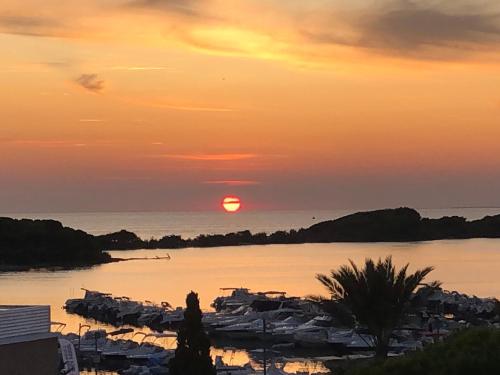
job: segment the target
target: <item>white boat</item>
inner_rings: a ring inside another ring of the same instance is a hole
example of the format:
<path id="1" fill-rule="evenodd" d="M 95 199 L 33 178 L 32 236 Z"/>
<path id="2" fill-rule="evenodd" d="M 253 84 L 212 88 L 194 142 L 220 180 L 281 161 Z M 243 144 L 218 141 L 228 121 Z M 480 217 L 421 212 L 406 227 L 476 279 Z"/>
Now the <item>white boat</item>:
<path id="1" fill-rule="evenodd" d="M 73 344 L 69 340 L 62 338 L 58 339 L 63 365 L 63 369 L 61 370 L 61 374 L 70 375 L 80 375 L 78 364 L 76 353 Z"/>
<path id="2" fill-rule="evenodd" d="M 258 294 L 250 293 L 249 289 L 245 288 L 221 288 L 221 290 L 225 292 L 229 291 L 232 293 L 228 296 L 217 297 L 214 301 L 211 306 L 215 308 L 218 312 L 223 310 L 230 311 L 234 310 L 244 305 L 248 305 L 253 301 L 258 298 Z"/>
<path id="3" fill-rule="evenodd" d="M 184 319 L 184 310 L 182 307 L 178 307 L 174 310 L 168 311 L 163 311 L 162 314 L 162 320 L 160 321 L 160 325 L 170 325 L 177 324 L 183 321 Z"/>
<path id="4" fill-rule="evenodd" d="M 356 332 L 352 329 L 339 329 L 333 328 L 328 331 L 327 343 L 338 349 L 343 349 L 347 347 L 352 341 L 353 336 Z"/>
<path id="5" fill-rule="evenodd" d="M 177 334 L 173 332 L 169 332 L 165 333 L 153 333 L 145 335 L 141 342 L 141 344 L 133 349 L 127 352 L 126 358 L 133 361 L 152 360 L 159 362 L 163 361 L 168 358 L 172 357 L 174 354 L 174 350 L 168 349 L 155 345 L 155 343 L 158 339 L 167 338 L 176 338 Z M 150 342 L 146 342 L 150 338 L 154 339 Z"/>
<path id="6" fill-rule="evenodd" d="M 139 345 L 135 342 L 131 340 L 125 340 L 121 341 L 113 342 L 103 348 L 101 354 L 105 358 L 126 359 L 128 354 Z"/>
<path id="7" fill-rule="evenodd" d="M 302 330 L 295 332 L 293 337 L 297 344 L 303 347 L 313 348 L 317 347 L 321 347 L 327 345 L 328 333 L 328 329 L 321 327 L 315 327 L 307 330 Z"/>
<path id="8" fill-rule="evenodd" d="M 307 322 L 292 329 L 291 332 L 293 332 L 293 340 L 300 345 L 304 347 L 319 347 L 324 346 L 328 344 L 328 333 L 331 328 L 331 317 L 327 316 L 317 316 Z"/>
<path id="9" fill-rule="evenodd" d="M 346 344 L 346 347 L 351 350 L 373 350 L 375 346 L 375 340 L 374 336 L 367 334 L 357 333 L 353 333 L 352 337 L 350 342 Z"/>
<path id="10" fill-rule="evenodd" d="M 261 319 L 257 319 L 249 322 L 239 323 L 223 327 L 217 328 L 215 331 L 218 333 L 223 334 L 229 337 L 234 338 L 247 338 L 245 339 L 253 338 L 257 338 L 259 334 L 263 333 L 264 329 L 263 320 Z"/>

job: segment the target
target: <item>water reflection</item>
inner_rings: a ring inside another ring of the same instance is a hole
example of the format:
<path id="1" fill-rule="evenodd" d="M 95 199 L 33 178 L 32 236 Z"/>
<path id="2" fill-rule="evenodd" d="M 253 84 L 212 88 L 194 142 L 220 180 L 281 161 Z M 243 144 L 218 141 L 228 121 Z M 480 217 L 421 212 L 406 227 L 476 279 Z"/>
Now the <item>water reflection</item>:
<path id="1" fill-rule="evenodd" d="M 382 257 L 392 254 L 397 265 L 409 262 L 412 269 L 433 265 L 436 269 L 429 278 L 441 280 L 445 288 L 485 297 L 489 296 L 500 297 L 500 239 L 475 239 L 471 240 L 391 244 L 317 244 L 254 246 L 199 249 L 170 250 L 171 260 L 146 261 L 142 260 L 107 264 L 88 269 L 51 272 L 43 271 L 0 274 L 0 294 L 3 304 L 51 304 L 52 320 L 68 324 L 64 332 L 78 332 L 78 324 L 90 324 L 92 328 L 104 328 L 109 331 L 116 328 L 83 319 L 75 315 L 68 315 L 62 308 L 66 299 L 83 297 L 83 288 L 108 292 L 116 296 L 128 296 L 133 300 L 158 302 L 167 300 L 173 306 L 183 306 L 186 294 L 192 290 L 199 293 L 202 308 L 209 311 L 212 300 L 220 294 L 220 287 L 246 287 L 255 291 L 270 290 L 285 290 L 291 295 L 300 296 L 325 293 L 315 278 L 315 273 L 324 273 L 345 263 L 349 258 L 361 263 L 366 257 Z M 219 349 L 214 349 L 214 354 L 222 354 L 229 363 L 244 364 L 252 357 L 248 352 Z M 134 257 L 164 255 L 164 250 L 140 250 L 112 253 L 118 257 Z M 287 371 L 302 371 L 303 363 L 287 364 Z M 172 342 L 164 344 L 172 346 Z"/>
<path id="2" fill-rule="evenodd" d="M 255 246 L 178 250 L 170 251 L 172 260 L 119 262 L 75 271 L 0 273 L 0 292 L 2 303 L 15 304 L 48 304 L 52 306 L 53 320 L 66 322 L 69 328 L 74 329 L 80 321 L 77 317 L 69 316 L 61 309 L 66 299 L 82 297 L 83 293 L 80 288 L 109 292 L 117 296 L 127 296 L 134 300 L 159 302 L 168 301 L 173 306 L 182 306 L 187 293 L 192 290 L 199 292 L 202 308 L 208 310 L 213 299 L 220 294 L 220 287 L 247 287 L 253 290 L 286 290 L 291 296 L 323 293 L 322 287 L 315 279 L 315 273 L 324 273 L 345 263 L 349 258 L 361 263 L 366 257 L 381 257 L 391 254 L 398 265 L 409 261 L 413 269 L 433 264 L 436 268 L 430 278 L 442 280 L 445 288 L 482 296 L 500 296 L 500 276 L 498 272 L 500 264 L 500 239 L 477 239 L 472 240 L 392 244 L 316 244 Z M 166 251 L 146 250 L 112 253 L 118 257 L 133 257 L 163 255 Z"/>

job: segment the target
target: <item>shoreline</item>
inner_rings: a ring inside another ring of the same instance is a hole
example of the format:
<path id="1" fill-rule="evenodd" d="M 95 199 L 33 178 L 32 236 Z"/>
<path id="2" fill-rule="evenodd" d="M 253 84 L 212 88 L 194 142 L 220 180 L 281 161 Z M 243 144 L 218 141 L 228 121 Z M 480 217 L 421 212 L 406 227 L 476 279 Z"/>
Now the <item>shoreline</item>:
<path id="1" fill-rule="evenodd" d="M 17 272 L 26 272 L 45 271 L 49 272 L 64 271 L 72 271 L 80 269 L 89 269 L 101 265 L 105 264 L 118 262 L 122 260 L 121 258 L 112 258 L 106 261 L 89 264 L 80 264 L 76 265 L 68 264 L 44 264 L 22 265 L 14 265 L 10 264 L 0 265 L 0 273 Z"/>
<path id="2" fill-rule="evenodd" d="M 424 218 L 414 209 L 403 207 L 399 208 L 354 213 L 334 220 L 323 221 L 299 230 L 253 233 L 248 230 L 224 234 L 201 234 L 193 238 L 183 238 L 178 235 L 167 235 L 159 239 L 143 240 L 134 233 L 126 230 L 103 235 L 95 236 L 82 231 L 63 226 L 60 222 L 52 220 L 39 220 L 0 218 L 0 272 L 13 272 L 45 269 L 49 270 L 68 270 L 91 267 L 112 262 L 129 261 L 133 259 L 112 258 L 109 252 L 135 250 L 168 250 L 179 249 L 282 244 L 280 245 L 335 243 L 405 243 L 444 240 L 458 240 L 482 238 L 487 239 L 500 238 L 500 215 L 486 216 L 482 219 L 469 221 L 462 217 L 443 217 L 439 219 Z M 147 257 L 140 259 L 160 259 Z M 31 261 L 26 265 L 27 258 Z"/>
<path id="3" fill-rule="evenodd" d="M 0 265 L 0 273 L 13 272 L 28 272 L 45 271 L 49 272 L 66 271 L 71 271 L 81 269 L 89 269 L 98 266 L 106 264 L 130 261 L 141 260 L 170 260 L 170 257 L 167 253 L 167 256 L 161 257 L 147 257 L 125 258 L 120 258 L 112 257 L 107 260 L 90 264 L 79 265 L 63 264 L 65 265 L 49 264 L 19 265 Z"/>
<path id="4" fill-rule="evenodd" d="M 178 248 L 147 248 L 117 249 L 103 250 L 104 252 L 109 253 L 124 251 L 126 252 L 133 251 L 150 251 L 171 250 L 178 251 L 192 249 L 198 250 L 207 249 L 233 247 L 267 246 L 280 245 L 296 245 L 319 244 L 327 245 L 330 244 L 376 244 L 385 243 L 389 244 L 408 243 L 421 243 L 447 241 L 462 241 L 478 239 L 500 240 L 500 238 L 479 237 L 473 238 L 450 238 L 434 240 L 410 241 L 374 241 L 366 242 L 347 241 L 325 242 L 284 243 L 250 244 L 207 246 L 203 247 L 199 246 L 194 246 Z M 45 264 L 23 265 L 0 265 L 0 273 L 17 272 L 41 272 L 45 271 L 49 272 L 68 271 L 72 271 L 82 269 L 89 269 L 98 266 L 113 263 L 141 260 L 171 260 L 170 256 L 167 252 L 167 256 L 142 257 L 124 258 L 112 257 L 108 260 L 102 262 L 98 262 L 90 264 L 70 265 Z"/>
<path id="5" fill-rule="evenodd" d="M 201 234 L 193 238 L 184 238 L 179 235 L 166 235 L 160 238 L 142 239 L 137 234 L 123 229 L 117 232 L 102 235 L 94 236 L 100 247 L 108 251 L 119 250 L 152 249 L 204 248 L 217 247 L 253 245 L 284 244 L 328 243 L 345 243 L 418 242 L 438 240 L 468 239 L 481 238 L 500 238 L 500 215 L 486 216 L 481 219 L 470 221 L 462 217 L 457 216 L 434 219 L 422 217 L 416 210 L 409 208 L 398 208 L 354 213 L 334 220 L 323 221 L 306 228 L 276 231 L 271 233 L 253 233 L 247 230 L 223 234 Z"/>
<path id="6" fill-rule="evenodd" d="M 275 243 L 250 243 L 230 244 L 226 244 L 206 246 L 198 246 L 194 245 L 190 246 L 173 248 L 165 247 L 143 247 L 123 249 L 105 249 L 102 251 L 109 252 L 127 251 L 146 250 L 173 250 L 200 249 L 206 249 L 232 247 L 266 246 L 281 245 L 297 245 L 318 244 L 322 244 L 326 245 L 331 244 L 379 244 L 384 243 L 391 244 L 414 243 L 422 243 L 446 241 L 464 241 L 480 239 L 495 240 L 500 240 L 500 237 L 481 237 L 459 238 L 451 238 L 428 239 L 420 240 L 411 240 L 389 241 L 382 240 L 378 241 L 337 241 L 321 242 L 309 241 L 305 242 Z M 126 260 L 130 260 L 128 259 L 121 259 L 121 261 Z M 155 258 L 149 258 L 153 260 Z"/>

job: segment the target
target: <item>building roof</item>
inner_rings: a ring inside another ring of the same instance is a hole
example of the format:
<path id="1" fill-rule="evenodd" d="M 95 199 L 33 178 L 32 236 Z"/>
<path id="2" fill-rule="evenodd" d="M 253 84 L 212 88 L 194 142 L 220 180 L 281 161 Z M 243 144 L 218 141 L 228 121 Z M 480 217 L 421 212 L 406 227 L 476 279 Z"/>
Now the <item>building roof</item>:
<path id="1" fill-rule="evenodd" d="M 50 333 L 50 306 L 33 306 L 11 305 L 0 305 L 0 340 L 30 335 L 45 335 Z"/>

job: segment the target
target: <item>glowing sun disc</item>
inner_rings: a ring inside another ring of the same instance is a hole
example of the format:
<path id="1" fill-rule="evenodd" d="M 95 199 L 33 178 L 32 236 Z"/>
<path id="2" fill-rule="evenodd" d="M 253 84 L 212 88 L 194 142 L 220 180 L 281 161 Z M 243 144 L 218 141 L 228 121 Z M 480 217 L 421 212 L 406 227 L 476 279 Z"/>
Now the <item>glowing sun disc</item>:
<path id="1" fill-rule="evenodd" d="M 223 207 L 226 212 L 232 212 L 230 213 L 236 212 L 240 209 L 241 205 L 240 199 L 237 197 L 232 196 L 228 196 L 223 199 L 222 204 Z"/>

